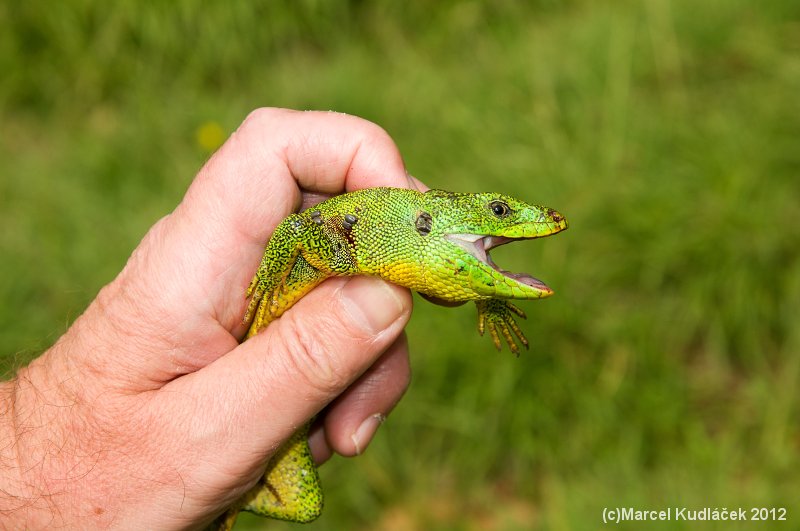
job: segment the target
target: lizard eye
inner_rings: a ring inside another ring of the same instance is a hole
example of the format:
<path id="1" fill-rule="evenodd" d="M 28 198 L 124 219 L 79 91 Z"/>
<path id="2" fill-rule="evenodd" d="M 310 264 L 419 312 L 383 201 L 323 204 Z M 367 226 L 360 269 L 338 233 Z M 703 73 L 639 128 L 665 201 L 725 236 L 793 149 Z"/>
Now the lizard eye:
<path id="1" fill-rule="evenodd" d="M 505 202 L 498 200 L 490 202 L 489 206 L 493 213 L 498 217 L 502 218 L 507 216 L 511 213 L 511 209 Z"/>

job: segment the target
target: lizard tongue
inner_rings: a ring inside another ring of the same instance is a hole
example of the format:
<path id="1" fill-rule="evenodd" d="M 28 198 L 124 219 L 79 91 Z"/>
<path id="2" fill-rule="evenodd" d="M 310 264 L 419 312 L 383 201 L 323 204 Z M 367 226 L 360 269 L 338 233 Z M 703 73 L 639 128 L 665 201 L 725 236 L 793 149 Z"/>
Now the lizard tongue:
<path id="1" fill-rule="evenodd" d="M 461 247 L 478 259 L 506 277 L 531 287 L 545 293 L 552 293 L 552 290 L 540 280 L 526 273 L 516 273 L 505 270 L 497 266 L 487 252 L 495 247 L 511 242 L 528 238 L 512 238 L 501 236 L 487 236 L 472 234 L 450 234 L 445 236 L 447 239 Z"/>
<path id="2" fill-rule="evenodd" d="M 494 263 L 489 253 L 491 249 L 515 240 L 516 239 L 500 236 L 486 236 L 479 239 L 474 243 L 476 247 L 485 258 L 485 262 L 498 272 L 521 283 L 543 291 L 551 291 L 549 287 L 542 281 L 526 273 L 516 273 L 502 269 Z"/>

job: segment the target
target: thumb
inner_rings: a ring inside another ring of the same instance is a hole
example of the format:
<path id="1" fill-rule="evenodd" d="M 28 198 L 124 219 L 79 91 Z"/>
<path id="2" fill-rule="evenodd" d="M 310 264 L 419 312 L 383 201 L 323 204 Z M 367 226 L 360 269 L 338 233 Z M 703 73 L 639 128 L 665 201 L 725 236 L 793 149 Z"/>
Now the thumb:
<path id="1" fill-rule="evenodd" d="M 203 436 L 225 437 L 233 448 L 241 449 L 243 458 L 261 455 L 273 448 L 348 387 L 394 342 L 409 319 L 412 305 L 409 291 L 376 278 L 359 276 L 331 279 L 318 286 L 263 331 L 218 360 L 190 376 L 195 376 L 193 402 L 213 425 L 204 427 Z"/>

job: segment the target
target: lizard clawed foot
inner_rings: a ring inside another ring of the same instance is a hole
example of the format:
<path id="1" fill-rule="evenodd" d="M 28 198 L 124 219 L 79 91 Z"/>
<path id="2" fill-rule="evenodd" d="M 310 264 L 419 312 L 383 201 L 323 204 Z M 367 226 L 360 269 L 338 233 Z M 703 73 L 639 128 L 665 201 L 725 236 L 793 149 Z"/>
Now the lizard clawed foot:
<path id="1" fill-rule="evenodd" d="M 479 317 L 478 328 L 479 332 L 482 336 L 487 328 L 497 349 L 502 350 L 500 335 L 504 337 L 511 351 L 518 357 L 520 351 L 516 341 L 515 335 L 521 345 L 528 349 L 529 344 L 524 334 L 515 321 L 515 315 L 525 319 L 526 315 L 522 310 L 506 300 L 500 299 L 476 300 Z"/>

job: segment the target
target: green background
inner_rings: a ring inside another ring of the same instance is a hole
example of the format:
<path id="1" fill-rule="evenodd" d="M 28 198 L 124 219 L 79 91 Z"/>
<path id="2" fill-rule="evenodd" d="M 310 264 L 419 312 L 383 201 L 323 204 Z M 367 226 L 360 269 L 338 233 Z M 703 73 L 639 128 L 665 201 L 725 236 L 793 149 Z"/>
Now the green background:
<path id="1" fill-rule="evenodd" d="M 48 347 L 120 268 L 151 224 L 172 210 L 209 153 L 256 106 L 338 110 L 376 121 L 396 139 L 410 171 L 431 186 L 461 191 L 500 191 L 554 207 L 569 216 L 570 230 L 552 239 L 511 245 L 492 254 L 503 267 L 540 276 L 557 291 L 552 299 L 520 304 L 530 317 L 522 325 L 533 346 L 517 360 L 477 335 L 474 307 L 442 309 L 418 300 L 409 330 L 414 380 L 406 397 L 381 429 L 366 455 L 356 460 L 335 459 L 322 469 L 328 508 L 312 529 L 592 529 L 600 527 L 603 507 L 788 507 L 790 519 L 780 529 L 799 528 L 800 371 L 800 3 L 793 1 L 691 0 L 535 2 L 294 2 L 71 2 L 0 2 L 0 356 L 7 372 Z M 757 529 L 757 524 L 678 524 L 615 525 L 621 529 Z"/>

